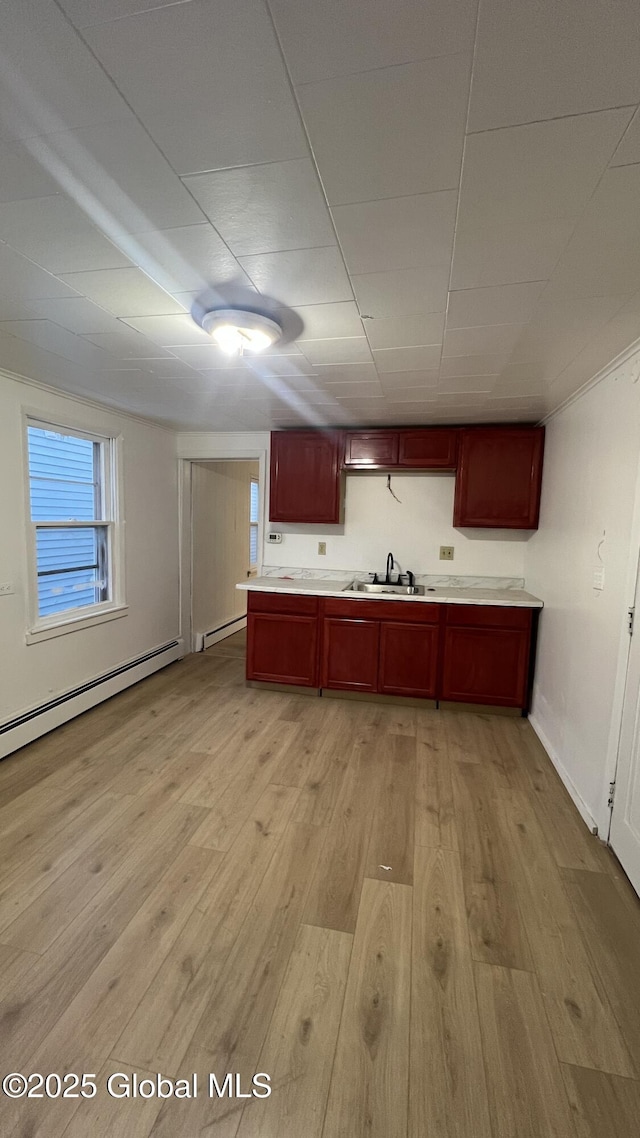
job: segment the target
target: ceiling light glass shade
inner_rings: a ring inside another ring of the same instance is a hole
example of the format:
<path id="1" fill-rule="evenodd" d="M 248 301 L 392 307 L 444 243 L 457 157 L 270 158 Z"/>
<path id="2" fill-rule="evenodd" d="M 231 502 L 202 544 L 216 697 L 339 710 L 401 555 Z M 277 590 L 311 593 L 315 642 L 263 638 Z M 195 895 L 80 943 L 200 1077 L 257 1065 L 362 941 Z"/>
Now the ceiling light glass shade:
<path id="1" fill-rule="evenodd" d="M 206 313 L 202 320 L 202 327 L 212 338 L 224 353 L 231 355 L 241 355 L 245 351 L 259 353 L 277 342 L 282 337 L 282 329 L 276 322 L 261 314 L 238 309 L 218 309 Z"/>

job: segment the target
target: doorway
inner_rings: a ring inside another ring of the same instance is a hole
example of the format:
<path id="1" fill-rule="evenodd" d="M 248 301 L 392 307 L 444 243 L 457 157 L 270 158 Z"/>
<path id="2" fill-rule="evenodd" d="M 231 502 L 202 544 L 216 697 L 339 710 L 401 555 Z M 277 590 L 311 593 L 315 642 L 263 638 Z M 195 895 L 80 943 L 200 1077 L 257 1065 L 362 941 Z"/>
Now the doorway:
<path id="1" fill-rule="evenodd" d="M 257 460 L 231 459 L 227 460 L 191 462 L 191 618 L 193 649 L 201 651 L 227 641 L 233 648 L 242 641 L 246 622 L 247 593 L 236 589 L 236 584 L 257 573 L 259 558 L 259 534 L 260 466 Z"/>

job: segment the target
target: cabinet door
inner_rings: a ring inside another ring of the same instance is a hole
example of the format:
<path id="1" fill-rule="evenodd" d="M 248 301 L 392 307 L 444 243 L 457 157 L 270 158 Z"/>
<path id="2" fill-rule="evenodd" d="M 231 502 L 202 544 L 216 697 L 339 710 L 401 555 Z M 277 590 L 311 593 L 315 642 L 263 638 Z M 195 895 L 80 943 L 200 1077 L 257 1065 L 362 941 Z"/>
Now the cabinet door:
<path id="1" fill-rule="evenodd" d="M 544 428 L 497 428 L 466 428 L 461 430 L 454 509 L 454 526 L 536 529 L 538 525 L 544 437 Z"/>
<path id="2" fill-rule="evenodd" d="M 530 635 L 528 631 L 512 628 L 493 628 L 449 626 L 444 629 L 443 666 L 440 699 L 521 708 L 526 707 Z"/>
<path id="3" fill-rule="evenodd" d="M 398 459 L 398 431 L 374 430 L 367 432 L 361 431 L 345 433 L 345 443 L 344 466 L 354 468 L 387 468 L 397 465 Z"/>
<path id="4" fill-rule="evenodd" d="M 325 618 L 323 622 L 323 638 L 321 684 L 322 688 L 372 692 L 377 691 L 380 624 L 374 621 Z"/>
<path id="5" fill-rule="evenodd" d="M 250 612 L 248 616 L 247 657 L 247 679 L 285 683 L 294 685 L 318 687 L 318 647 L 317 638 L 318 620 L 314 617 Z"/>
<path id="6" fill-rule="evenodd" d="M 341 522 L 342 501 L 343 497 L 341 467 L 343 434 L 339 431 L 294 430 L 271 433 L 270 520 L 274 522 L 334 524 Z"/>
<path id="7" fill-rule="evenodd" d="M 458 431 L 454 429 L 425 428 L 412 430 L 404 429 L 399 431 L 399 445 L 398 464 L 404 468 L 427 469 L 456 469 Z"/>
<path id="8" fill-rule="evenodd" d="M 436 698 L 437 669 L 439 641 L 439 626 L 435 625 L 384 622 L 381 626 L 380 641 L 380 658 L 379 691 L 383 693 L 429 698 Z"/>

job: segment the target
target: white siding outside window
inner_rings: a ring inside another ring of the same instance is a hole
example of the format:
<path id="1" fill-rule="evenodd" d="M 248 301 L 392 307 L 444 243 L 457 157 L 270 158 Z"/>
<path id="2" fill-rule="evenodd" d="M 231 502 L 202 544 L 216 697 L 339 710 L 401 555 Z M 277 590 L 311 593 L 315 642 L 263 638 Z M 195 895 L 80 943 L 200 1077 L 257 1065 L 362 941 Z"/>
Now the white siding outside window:
<path id="1" fill-rule="evenodd" d="M 258 534 L 259 512 L 259 483 L 257 479 L 252 478 L 250 484 L 250 538 L 249 547 L 250 551 L 249 560 L 249 573 L 255 573 L 257 569 L 258 559 Z"/>

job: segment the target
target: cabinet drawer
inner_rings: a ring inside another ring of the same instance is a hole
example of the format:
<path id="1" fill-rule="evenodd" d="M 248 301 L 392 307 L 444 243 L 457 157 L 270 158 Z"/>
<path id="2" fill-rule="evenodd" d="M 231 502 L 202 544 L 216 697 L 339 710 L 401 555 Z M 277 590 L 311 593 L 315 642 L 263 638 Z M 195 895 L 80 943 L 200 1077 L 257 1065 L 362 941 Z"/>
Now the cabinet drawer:
<path id="1" fill-rule="evenodd" d="M 292 594 L 268 593 L 250 591 L 248 601 L 248 612 L 257 612 L 302 615 L 312 616 L 317 614 L 319 597 L 315 596 L 304 596 Z"/>
<path id="2" fill-rule="evenodd" d="M 531 609 L 523 608 L 475 605 L 455 605 L 447 604 L 445 621 L 448 626 L 506 628 L 529 630 L 531 622 Z"/>
<path id="3" fill-rule="evenodd" d="M 443 606 L 437 603 L 425 603 L 400 600 L 394 601 L 350 600 L 338 598 L 326 598 L 323 602 L 323 612 L 326 617 L 349 618 L 353 619 L 405 621 L 429 624 L 438 624 L 440 620 L 440 613 Z"/>

